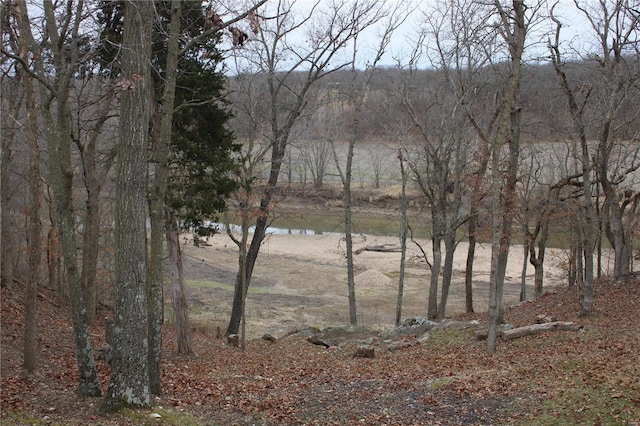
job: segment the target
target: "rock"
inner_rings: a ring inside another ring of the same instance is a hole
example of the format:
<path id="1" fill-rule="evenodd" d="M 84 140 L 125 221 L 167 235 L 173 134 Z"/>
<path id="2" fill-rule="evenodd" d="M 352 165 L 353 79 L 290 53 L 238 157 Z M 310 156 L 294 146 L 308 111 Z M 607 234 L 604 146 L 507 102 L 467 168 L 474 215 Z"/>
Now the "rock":
<path id="1" fill-rule="evenodd" d="M 422 335 L 439 325 L 435 322 L 423 317 L 411 317 L 406 319 L 402 325 L 391 330 L 382 333 L 382 337 L 385 339 L 401 336 L 414 335 Z"/>

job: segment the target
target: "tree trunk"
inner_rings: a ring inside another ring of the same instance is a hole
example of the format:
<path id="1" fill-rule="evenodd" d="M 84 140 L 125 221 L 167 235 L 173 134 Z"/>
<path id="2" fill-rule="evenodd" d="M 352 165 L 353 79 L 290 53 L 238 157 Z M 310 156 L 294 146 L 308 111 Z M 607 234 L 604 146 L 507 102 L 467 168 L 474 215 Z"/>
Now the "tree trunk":
<path id="1" fill-rule="evenodd" d="M 589 315 L 593 308 L 593 281 L 594 269 L 593 253 L 595 246 L 594 228 L 597 224 L 594 218 L 594 211 L 592 199 L 592 184 L 591 180 L 592 166 L 587 137 L 587 132 L 583 106 L 579 106 L 573 89 L 564 70 L 564 62 L 559 49 L 559 39 L 561 23 L 552 16 L 557 25 L 555 42 L 549 45 L 554 68 L 568 105 L 576 135 L 580 143 L 582 170 L 582 188 L 583 192 L 580 206 L 582 238 L 582 252 L 576 256 L 576 260 L 581 264 L 584 258 L 584 269 L 577 268 L 578 282 L 583 284 L 579 287 L 580 293 L 579 297 L 580 311 L 581 316 Z M 588 88 L 584 99 L 589 97 L 592 88 Z M 582 87 L 577 90 L 583 91 Z"/>
<path id="2" fill-rule="evenodd" d="M 472 282 L 473 278 L 473 268 L 475 252 L 476 240 L 477 210 L 472 208 L 470 215 L 468 226 L 468 249 L 466 261 L 465 280 L 465 302 L 466 312 L 470 313 L 474 312 L 473 303 L 473 286 Z"/>
<path id="3" fill-rule="evenodd" d="M 546 244 L 548 236 L 549 219 L 544 215 L 540 220 L 540 235 L 537 243 L 538 251 L 536 256 L 535 243 L 536 242 L 532 241 L 529 248 L 530 250 L 530 263 L 534 266 L 535 272 L 534 286 L 535 290 L 535 298 L 541 297 L 543 293 L 544 267 L 544 263 Z"/>
<path id="4" fill-rule="evenodd" d="M 612 184 L 606 179 L 600 178 L 605 197 L 604 209 L 606 212 L 607 221 L 605 226 L 609 232 L 605 233 L 614 250 L 614 275 L 617 279 L 630 272 L 630 243 L 626 241 L 624 224 L 623 220 L 624 208 L 620 206 L 618 195 Z M 606 170 L 600 170 L 599 174 L 606 173 Z M 601 169 L 604 166 L 600 165 Z"/>
<path id="5" fill-rule="evenodd" d="M 529 250 L 533 243 L 528 240 L 527 231 L 527 225 L 524 225 L 524 229 L 525 227 L 523 238 L 524 238 L 523 249 L 523 262 L 521 272 L 521 288 L 519 297 L 519 301 L 521 302 L 525 301 L 527 297 L 526 290 L 526 283 L 527 267 L 529 259 Z"/>
<path id="6" fill-rule="evenodd" d="M 398 158 L 400 162 L 401 175 L 402 179 L 401 206 L 401 214 L 402 218 L 400 239 L 401 237 L 401 254 L 399 278 L 397 302 L 396 310 L 395 327 L 399 327 L 401 322 L 402 314 L 402 308 L 406 259 L 407 243 L 407 230 L 408 226 L 407 219 L 407 199 L 406 192 L 407 176 L 404 164 L 404 159 L 402 154 L 402 150 L 399 150 Z"/>
<path id="7" fill-rule="evenodd" d="M 187 300 L 186 300 L 182 260 L 182 255 L 177 231 L 175 225 L 175 218 L 170 217 L 166 221 L 167 225 L 166 229 L 169 263 L 169 268 L 172 286 L 172 302 L 175 318 L 177 337 L 178 354 L 183 355 L 194 355 L 191 341 Z"/>
<path id="8" fill-rule="evenodd" d="M 151 88 L 150 67 L 150 55 L 153 12 L 153 3 L 145 1 L 127 1 L 125 7 L 125 18 L 122 48 L 122 75 L 129 81 L 131 90 L 121 91 L 120 123 L 116 180 L 115 258 L 115 305 L 112 349 L 112 364 L 109 387 L 101 409 L 106 413 L 125 407 L 147 407 L 152 404 L 149 375 L 146 281 L 146 217 L 145 213 L 146 191 L 146 156 L 149 122 L 149 97 Z"/>
<path id="9" fill-rule="evenodd" d="M 10 168 L 13 156 L 12 150 L 10 144 L 14 136 L 13 126 L 6 125 L 5 121 L 9 114 L 3 114 L 0 123 L 4 133 L 0 141 L 0 286 L 8 288 L 13 293 L 13 282 L 14 276 L 13 272 L 15 247 L 13 243 L 14 235 L 14 229 L 10 205 L 12 196 L 12 190 Z M 16 101 L 15 109 L 19 111 L 20 103 Z M 7 95 L 8 90 L 4 88 L 5 92 L 2 95 Z M 6 76 L 1 76 L 3 81 Z M 12 117 L 16 114 L 10 114 Z"/>
<path id="10" fill-rule="evenodd" d="M 153 129 L 153 158 L 155 162 L 154 178 L 149 195 L 149 209 L 151 228 L 149 263 L 147 287 L 149 350 L 149 366 L 150 384 L 152 395 L 162 395 L 160 367 L 162 348 L 162 326 L 164 321 L 163 290 L 163 242 L 166 234 L 168 244 L 172 244 L 169 239 L 175 220 L 167 227 L 165 223 L 165 202 L 167 190 L 169 172 L 168 167 L 169 155 L 173 125 L 177 71 L 179 52 L 178 39 L 180 35 L 181 17 L 181 0 L 171 0 L 171 19 L 168 37 L 163 92 L 161 106 L 155 101 L 154 105 L 162 112 L 155 111 Z M 185 353 L 192 353 L 191 342 L 183 341 Z M 174 280 L 174 297 L 175 298 L 176 284 Z M 177 261 L 181 262 L 181 258 L 177 257 Z M 174 299 L 174 308 L 176 303 Z"/>
<path id="11" fill-rule="evenodd" d="M 441 248 L 441 240 L 442 240 L 440 232 L 435 229 L 440 225 L 434 223 L 434 234 L 432 237 L 432 246 L 433 262 L 431 268 L 431 272 L 427 316 L 429 319 L 434 320 L 438 318 L 438 305 L 437 301 L 439 276 L 440 272 L 442 259 Z"/>
<path id="12" fill-rule="evenodd" d="M 352 164 L 354 151 L 355 139 L 355 134 L 350 140 L 347 157 L 347 164 L 345 170 L 345 176 L 343 180 L 343 200 L 344 208 L 346 257 L 347 263 L 347 280 L 349 307 L 349 315 L 350 325 L 357 326 L 356 300 L 353 252 L 352 229 L 351 196 Z"/>
<path id="13" fill-rule="evenodd" d="M 509 46 L 511 71 L 500 99 L 500 116 L 492 149 L 492 205 L 493 209 L 492 230 L 492 263 L 490 283 L 488 352 L 493 354 L 496 350 L 496 339 L 497 325 L 503 322 L 503 310 L 502 299 L 514 211 L 512 211 L 515 184 L 517 180 L 521 114 L 521 110 L 516 104 L 520 88 L 521 72 L 526 33 L 525 16 L 526 6 L 522 0 L 512 0 L 513 12 L 508 14 L 496 0 L 495 4 L 505 26 L 503 34 L 506 42 Z M 509 155 L 506 186 L 502 184 L 501 161 L 501 151 L 508 143 Z"/>
<path id="14" fill-rule="evenodd" d="M 438 318 L 443 320 L 446 316 L 446 307 L 453 271 L 453 264 L 456 245 L 455 236 L 455 231 L 448 228 L 445 237 L 445 258 L 444 263 L 440 302 L 438 312 Z"/>
<path id="15" fill-rule="evenodd" d="M 253 236 L 248 250 L 246 250 L 246 256 L 241 253 L 239 263 L 239 270 L 236 276 L 230 321 L 225 334 L 227 336 L 234 334 L 239 334 L 244 308 L 244 299 L 247 293 L 249 287 L 252 274 L 260 247 L 265 236 L 266 232 L 268 216 L 264 214 L 257 218 Z M 262 211 L 269 211 L 267 206 L 269 205 L 271 199 L 270 190 L 266 190 L 270 193 L 261 200 L 261 206 L 264 206 Z"/>
<path id="16" fill-rule="evenodd" d="M 28 224 L 28 259 L 29 269 L 26 288 L 25 309 L 24 346 L 24 357 L 23 368 L 30 374 L 35 372 L 38 358 L 37 331 L 37 296 L 40 277 L 41 245 L 41 223 L 40 212 L 42 195 L 40 182 L 41 178 L 39 165 L 40 161 L 38 142 L 37 108 L 32 79 L 28 72 L 20 72 L 25 90 L 27 121 L 27 130 L 29 149 L 29 201 Z M 21 56 L 27 60 L 29 55 L 26 38 L 21 39 Z"/>
<path id="17" fill-rule="evenodd" d="M 100 186 L 96 187 L 95 182 L 91 184 L 92 189 L 87 191 L 86 210 L 86 218 L 84 226 L 82 259 L 81 282 L 87 313 L 87 321 L 89 325 L 94 324 L 97 306 L 96 281 L 100 226 L 99 198 Z"/>
<path id="18" fill-rule="evenodd" d="M 513 65 L 518 71 L 514 71 L 513 92 L 513 100 L 509 109 L 510 126 L 508 144 L 508 169 L 506 175 L 506 183 L 503 193 L 504 213 L 502 219 L 502 241 L 499 256 L 498 269 L 499 279 L 501 284 L 498 288 L 498 319 L 499 323 L 504 323 L 503 293 L 509 250 L 511 243 L 512 229 L 516 206 L 515 201 L 516 187 L 518 179 L 518 171 L 520 151 L 520 135 L 522 116 L 522 110 L 516 104 L 520 81 L 520 52 L 517 63 Z"/>
<path id="19" fill-rule="evenodd" d="M 61 294 L 65 290 L 62 285 L 61 272 L 61 259 L 62 257 L 60 243 L 57 230 L 57 212 L 53 203 L 49 203 L 50 226 L 47 235 L 47 256 L 48 278 L 48 287 Z"/>
<path id="20" fill-rule="evenodd" d="M 97 149 L 98 140 L 103 133 L 104 125 L 113 112 L 113 101 L 116 92 L 107 88 L 107 95 L 101 98 L 101 104 L 96 113 L 96 124 L 89 129 L 86 143 L 81 142 L 80 129 L 75 139 L 81 158 L 83 173 L 83 178 L 86 194 L 84 230 L 83 234 L 81 283 L 87 311 L 87 320 L 90 325 L 94 324 L 97 307 L 97 268 L 99 251 L 100 223 L 101 216 L 100 203 L 101 190 L 114 161 L 113 156 L 109 156 L 105 159 L 101 159 Z"/>

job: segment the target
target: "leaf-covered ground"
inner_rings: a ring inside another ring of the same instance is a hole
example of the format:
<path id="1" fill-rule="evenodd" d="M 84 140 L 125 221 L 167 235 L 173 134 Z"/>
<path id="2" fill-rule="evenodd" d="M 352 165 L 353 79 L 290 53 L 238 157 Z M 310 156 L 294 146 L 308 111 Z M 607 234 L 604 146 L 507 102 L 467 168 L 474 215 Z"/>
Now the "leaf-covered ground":
<path id="1" fill-rule="evenodd" d="M 370 425 L 577 424 L 639 425 L 640 421 L 640 276 L 631 276 L 621 281 L 603 280 L 596 285 L 595 310 L 590 318 L 577 318 L 577 290 L 567 288 L 504 312 L 508 323 L 518 326 L 535 323 L 537 315 L 545 314 L 561 321 L 573 321 L 583 326 L 580 332 L 558 331 L 498 343 L 498 353 L 487 355 L 486 342 L 475 340 L 475 328 L 448 328 L 432 333 L 427 342 L 395 351 L 387 351 L 384 344 L 376 346 L 374 359 L 353 358 L 356 341 L 329 348 L 310 344 L 302 334 L 272 341 L 249 340 L 245 353 L 199 331 L 192 335 L 197 356 L 188 358 L 175 356 L 175 332 L 168 326 L 165 331 L 165 359 L 163 365 L 164 395 L 156 400 L 153 410 L 127 411 L 106 417 L 98 414 L 101 398 L 80 399 L 76 395 L 76 370 L 68 303 L 42 290 L 39 299 L 39 329 L 40 365 L 37 374 L 26 378 L 21 369 L 24 308 L 20 291 L 12 295 L 2 288 L 1 424 L 118 425 L 134 424 L 223 425 L 366 424 Z M 102 323 L 91 330 L 96 347 L 104 341 Z M 104 391 L 108 381 L 108 370 L 100 361 L 99 372 Z M 478 313 L 457 319 L 485 321 L 487 316 Z M 105 311 L 98 316 L 103 319 L 109 313 Z M 358 338 L 368 337 L 361 330 Z"/>

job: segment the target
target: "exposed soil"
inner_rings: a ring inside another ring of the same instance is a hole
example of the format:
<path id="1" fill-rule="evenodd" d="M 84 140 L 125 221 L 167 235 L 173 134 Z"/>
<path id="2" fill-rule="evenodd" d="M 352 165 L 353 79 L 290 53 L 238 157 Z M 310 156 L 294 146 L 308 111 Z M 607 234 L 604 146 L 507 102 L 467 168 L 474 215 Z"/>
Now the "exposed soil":
<path id="1" fill-rule="evenodd" d="M 249 338 L 259 337 L 266 332 L 276 335 L 285 334 L 293 328 L 339 326 L 349 323 L 345 250 L 344 239 L 339 234 L 307 235 L 272 234 L 267 236 L 259 255 L 247 300 L 247 330 Z M 238 267 L 238 249 L 224 232 L 208 238 L 206 245 L 195 247 L 187 235 L 183 241 L 185 275 L 189 285 L 189 296 L 195 303 L 207 306 L 207 312 L 198 311 L 197 319 L 225 329 L 230 313 L 233 286 Z M 376 329 L 391 327 L 395 321 L 401 254 L 397 252 L 364 251 L 355 256 L 358 326 Z M 405 275 L 402 317 L 426 316 L 430 271 L 417 245 L 409 240 Z M 476 249 L 473 285 L 474 311 L 485 311 L 488 303 L 490 264 L 490 245 L 480 244 Z M 453 276 L 447 304 L 447 316 L 465 312 L 465 297 L 464 288 L 467 248 L 466 242 L 460 242 L 455 256 Z M 518 303 L 521 288 L 520 279 L 523 260 L 522 246 L 513 246 L 510 251 L 504 298 L 506 306 Z M 548 249 L 545 267 L 545 284 L 547 289 L 553 289 L 562 284 L 566 274 L 561 267 L 563 255 L 561 250 Z M 332 193 L 304 198 L 298 197 L 284 207 L 288 211 L 311 211 L 323 208 L 327 211 L 340 212 L 340 207 L 324 207 L 336 194 Z M 390 216 L 390 210 L 384 207 L 395 199 L 378 195 L 379 202 L 369 202 L 367 196 L 362 196 L 360 212 L 379 217 Z M 365 235 L 355 235 L 354 250 L 380 245 L 399 246 L 399 238 Z M 527 290 L 529 297 L 533 296 L 533 268 L 528 265 Z M 430 240 L 416 239 L 421 248 L 431 255 Z"/>

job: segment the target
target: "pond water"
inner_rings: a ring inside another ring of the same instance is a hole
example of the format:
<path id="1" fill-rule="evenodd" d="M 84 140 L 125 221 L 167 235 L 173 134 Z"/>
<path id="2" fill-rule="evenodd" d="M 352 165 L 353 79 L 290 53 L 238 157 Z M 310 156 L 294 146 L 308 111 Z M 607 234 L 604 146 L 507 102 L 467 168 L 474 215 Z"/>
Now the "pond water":
<path id="1" fill-rule="evenodd" d="M 278 234 L 303 235 L 320 235 L 343 234 L 344 223 L 343 216 L 335 214 L 303 213 L 305 214 L 294 214 L 282 215 L 275 218 L 267 230 L 267 233 Z M 373 217 L 361 215 L 356 215 L 352 218 L 353 224 L 353 233 L 358 234 L 376 236 L 400 236 L 400 231 L 401 223 L 400 219 L 385 217 Z M 240 232 L 240 227 L 237 225 L 230 225 L 233 232 Z M 253 233 L 254 227 L 252 226 L 248 232 Z M 221 230 L 224 229 L 224 225 L 218 224 Z M 423 235 L 419 235 L 422 237 L 426 236 L 426 230 Z"/>

